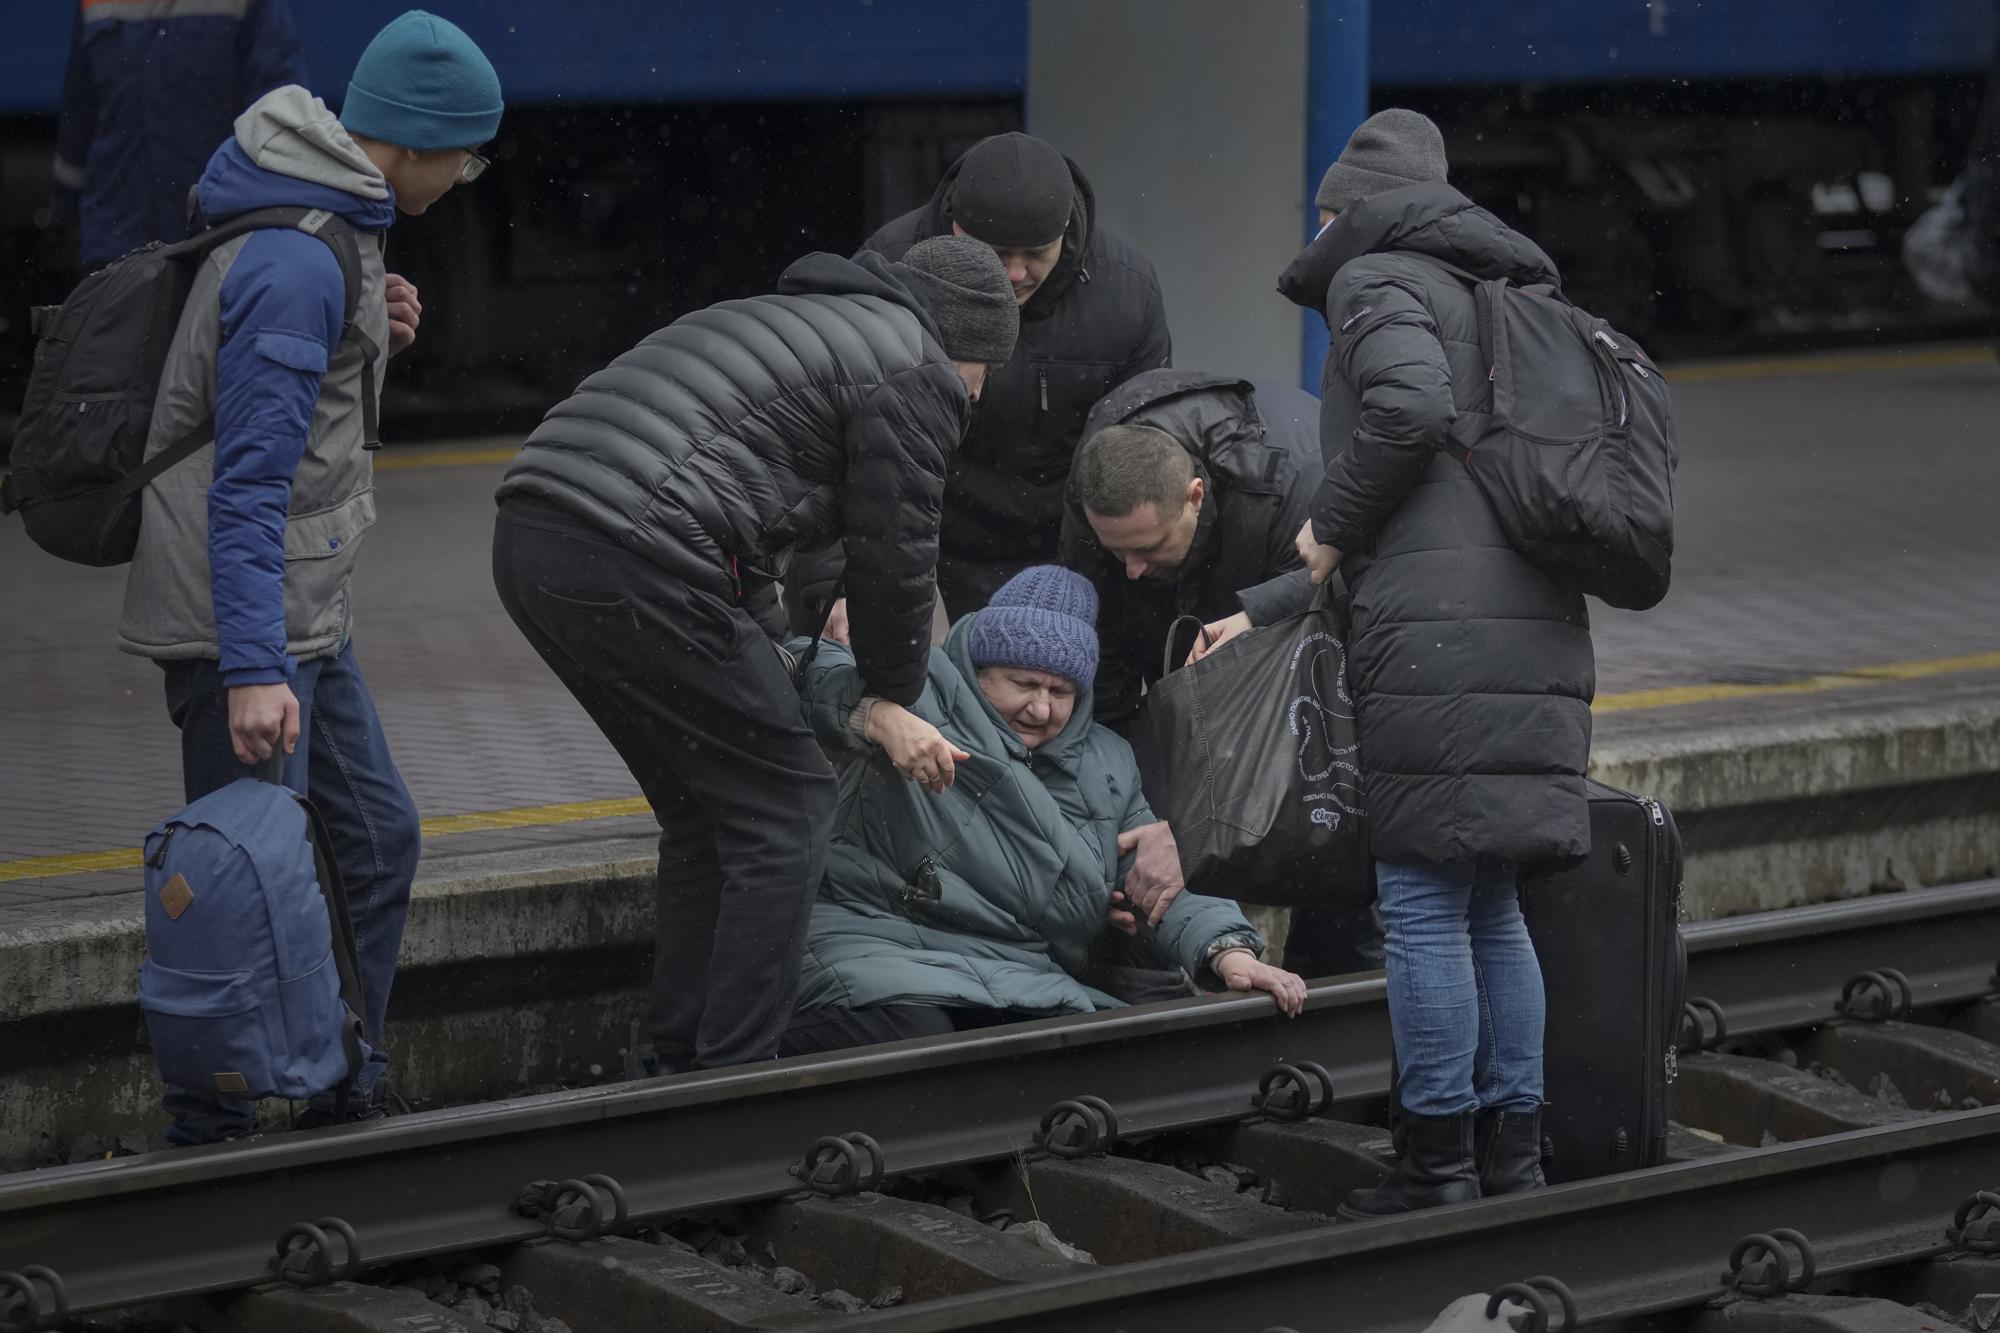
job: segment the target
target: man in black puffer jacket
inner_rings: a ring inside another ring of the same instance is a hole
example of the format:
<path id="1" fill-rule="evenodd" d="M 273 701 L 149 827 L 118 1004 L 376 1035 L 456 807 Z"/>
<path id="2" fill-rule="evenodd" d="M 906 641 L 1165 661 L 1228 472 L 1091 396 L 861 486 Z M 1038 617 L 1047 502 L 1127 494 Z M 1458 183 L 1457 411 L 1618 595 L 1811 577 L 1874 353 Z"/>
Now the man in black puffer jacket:
<path id="1" fill-rule="evenodd" d="M 1444 146 L 1435 125 L 1414 111 L 1388 110 L 1371 117 L 1355 133 L 1317 192 L 1324 229 L 1279 282 L 1290 299 L 1324 313 L 1333 334 L 1323 381 L 1322 439 L 1332 453 L 1299 549 L 1318 580 L 1340 567 L 1352 594 L 1351 679 L 1357 693 L 1368 808 L 1409 1151 L 1381 1187 L 1353 1195 L 1340 1211 L 1366 1217 L 1538 1186 L 1544 1001 L 1537 961 L 1517 905 L 1520 863 L 1583 854 L 1590 844 L 1584 782 L 1595 666 L 1584 599 L 1512 551 L 1453 443 L 1456 418 L 1490 411 L 1492 388 L 1479 351 L 1473 290 L 1456 273 L 1556 285 L 1555 266 L 1537 246 L 1447 186 Z"/>
<path id="2" fill-rule="evenodd" d="M 773 296 L 725 302 L 679 319 L 590 377 L 535 430 L 501 482 L 494 551 L 495 582 L 509 614 L 630 766 L 662 826 L 653 981 L 634 1045 L 636 1073 L 714 1067 L 773 1057 L 796 998 L 806 919 L 821 878 L 834 810 L 834 776 L 803 719 L 789 664 L 773 639 L 776 583 L 794 546 L 846 537 L 853 648 L 871 698 L 870 727 L 888 725 L 925 687 L 943 477 L 989 368 L 1009 359 L 1019 321 L 1004 270 L 986 246 L 948 238 L 910 249 L 903 262 L 813 254 L 791 265 Z M 949 784 L 955 752 L 933 729 L 906 774 L 928 786 Z"/>
<path id="3" fill-rule="evenodd" d="M 1168 631 L 1178 617 L 1191 614 L 1206 623 L 1185 659 L 1194 661 L 1238 633 L 1305 611 L 1316 593 L 1295 539 L 1324 472 L 1319 440 L 1319 402 L 1298 387 L 1184 370 L 1163 369 L 1142 373 L 1112 391 L 1092 410 L 1073 470 L 1062 536 L 1062 562 L 1090 578 L 1098 591 L 1101 653 L 1096 686 L 1097 716 L 1132 739 L 1155 810 L 1166 810 L 1165 780 L 1139 716 L 1142 689 L 1161 678 Z M 1331 975 L 1381 966 L 1381 932 L 1370 896 L 1363 900 L 1328 900 L 1293 911 L 1285 945 L 1285 966 L 1305 976 Z M 1129 895 L 1146 896 L 1147 846 L 1127 878 Z M 1200 891 L 1228 896 L 1228 885 L 1209 885 Z M 1176 854 L 1171 883 L 1180 887 Z"/>
<path id="4" fill-rule="evenodd" d="M 1081 171 L 1052 145 L 1014 132 L 984 139 L 948 169 L 929 203 L 886 223 L 863 246 L 894 260 L 923 238 L 958 234 L 989 244 L 1007 267 L 1021 316 L 1019 351 L 989 382 L 964 445 L 950 462 L 938 579 L 947 612 L 954 619 L 984 606 L 997 588 L 1020 569 L 1056 559 L 1067 478 L 1087 413 L 1106 392 L 1136 374 L 1168 364 L 1171 348 L 1161 289 L 1152 267 L 1129 243 L 1096 223 L 1094 193 Z"/>

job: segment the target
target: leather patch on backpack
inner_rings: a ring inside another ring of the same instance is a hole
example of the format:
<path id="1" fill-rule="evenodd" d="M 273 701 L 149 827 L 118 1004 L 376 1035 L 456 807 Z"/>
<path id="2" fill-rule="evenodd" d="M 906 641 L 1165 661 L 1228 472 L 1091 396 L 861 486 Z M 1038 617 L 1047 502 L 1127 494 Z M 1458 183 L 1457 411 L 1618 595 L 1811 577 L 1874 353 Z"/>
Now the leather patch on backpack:
<path id="1" fill-rule="evenodd" d="M 243 1075 L 238 1072 L 229 1071 L 213 1074 L 213 1081 L 217 1091 L 228 1093 L 247 1093 L 247 1083 Z"/>
<path id="2" fill-rule="evenodd" d="M 170 919 L 177 920 L 194 901 L 194 893 L 182 874 L 176 872 L 159 891 L 159 898 Z"/>

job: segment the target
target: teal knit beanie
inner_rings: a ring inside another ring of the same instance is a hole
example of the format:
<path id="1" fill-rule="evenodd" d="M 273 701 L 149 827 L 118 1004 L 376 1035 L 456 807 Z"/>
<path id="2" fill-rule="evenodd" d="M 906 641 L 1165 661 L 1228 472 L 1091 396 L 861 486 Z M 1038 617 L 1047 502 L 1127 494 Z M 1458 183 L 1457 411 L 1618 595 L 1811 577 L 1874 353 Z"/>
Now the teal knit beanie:
<path id="1" fill-rule="evenodd" d="M 382 29 L 362 53 L 346 93 L 339 120 L 350 133 L 413 150 L 470 149 L 490 141 L 497 131 L 503 110 L 500 82 L 490 62 L 468 35 L 450 21 L 417 9 L 403 14 Z"/>

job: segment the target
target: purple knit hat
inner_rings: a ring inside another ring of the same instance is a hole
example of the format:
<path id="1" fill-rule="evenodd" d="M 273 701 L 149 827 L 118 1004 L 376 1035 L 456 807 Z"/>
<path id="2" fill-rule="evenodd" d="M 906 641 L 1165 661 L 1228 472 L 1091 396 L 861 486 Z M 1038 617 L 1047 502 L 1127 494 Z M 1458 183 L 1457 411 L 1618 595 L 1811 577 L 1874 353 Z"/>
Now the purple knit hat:
<path id="1" fill-rule="evenodd" d="M 1091 687 L 1098 662 L 1099 646 L 1095 623 L 1099 602 L 1093 585 L 1078 573 L 1054 564 L 1028 567 L 1004 584 L 978 614 L 968 636 L 968 651 L 974 667 L 1011 666 L 1043 670 L 1075 682 L 1080 690 Z"/>

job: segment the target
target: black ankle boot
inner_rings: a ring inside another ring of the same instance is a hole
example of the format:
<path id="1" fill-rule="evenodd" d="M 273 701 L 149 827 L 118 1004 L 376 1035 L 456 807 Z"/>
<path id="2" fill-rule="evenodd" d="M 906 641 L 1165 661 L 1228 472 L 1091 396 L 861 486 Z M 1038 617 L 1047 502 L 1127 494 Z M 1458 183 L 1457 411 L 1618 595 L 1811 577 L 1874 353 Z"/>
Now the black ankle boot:
<path id="1" fill-rule="evenodd" d="M 1474 1152 L 1474 1112 L 1438 1117 L 1406 1112 L 1403 1117 L 1405 1148 L 1403 1156 L 1376 1187 L 1352 1192 L 1338 1210 L 1340 1216 L 1353 1220 L 1381 1217 L 1475 1200 L 1481 1197 Z"/>
<path id="2" fill-rule="evenodd" d="M 1547 1183 L 1542 1168 L 1541 1108 L 1529 1112 L 1482 1110 L 1478 1115 L 1475 1130 L 1475 1146 L 1481 1192 L 1484 1198 L 1512 1194 L 1545 1187 Z"/>

